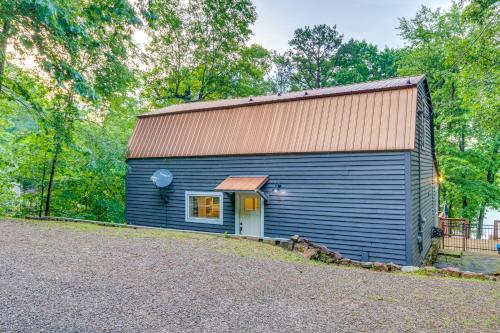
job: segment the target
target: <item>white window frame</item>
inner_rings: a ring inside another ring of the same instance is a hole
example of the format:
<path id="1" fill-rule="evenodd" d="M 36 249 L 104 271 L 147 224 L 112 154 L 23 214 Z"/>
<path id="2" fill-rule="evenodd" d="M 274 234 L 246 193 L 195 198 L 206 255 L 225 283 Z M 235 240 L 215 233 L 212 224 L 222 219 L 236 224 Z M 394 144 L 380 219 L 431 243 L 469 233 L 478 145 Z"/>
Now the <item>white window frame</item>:
<path id="1" fill-rule="evenodd" d="M 188 222 L 201 223 L 212 224 L 223 225 L 223 192 L 207 192 L 189 191 L 185 191 L 185 221 Z M 198 218 L 189 216 L 189 196 L 203 196 L 218 197 L 220 202 L 219 208 L 220 214 L 218 219 L 209 218 Z"/>

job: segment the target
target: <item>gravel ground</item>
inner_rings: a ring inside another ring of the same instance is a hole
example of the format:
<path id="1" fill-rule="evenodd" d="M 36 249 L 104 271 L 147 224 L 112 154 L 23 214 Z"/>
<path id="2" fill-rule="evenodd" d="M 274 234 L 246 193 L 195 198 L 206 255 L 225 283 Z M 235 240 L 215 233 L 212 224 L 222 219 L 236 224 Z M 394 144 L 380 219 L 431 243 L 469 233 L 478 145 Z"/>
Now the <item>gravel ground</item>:
<path id="1" fill-rule="evenodd" d="M 307 263 L 290 253 L 270 245 L 203 235 L 113 228 L 63 223 L 29 222 L 0 219 L 0 332 L 235 332 L 500 332 L 500 283 L 382 273 L 365 270 Z"/>

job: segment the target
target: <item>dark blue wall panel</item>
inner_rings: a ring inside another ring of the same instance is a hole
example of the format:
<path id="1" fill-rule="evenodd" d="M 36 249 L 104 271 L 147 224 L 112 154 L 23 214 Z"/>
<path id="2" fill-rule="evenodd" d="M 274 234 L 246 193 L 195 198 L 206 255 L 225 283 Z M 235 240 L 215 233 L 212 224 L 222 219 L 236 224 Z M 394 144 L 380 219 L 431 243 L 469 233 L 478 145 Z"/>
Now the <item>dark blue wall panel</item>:
<path id="1" fill-rule="evenodd" d="M 126 207 L 126 220 L 132 224 L 190 230 L 234 233 L 234 198 L 226 193 L 224 197 L 224 225 L 185 222 L 185 191 L 210 191 L 229 175 L 270 175 L 270 180 L 263 189 L 270 197 L 269 203 L 265 205 L 265 237 L 285 238 L 299 234 L 335 250 L 339 250 L 345 255 L 354 259 L 361 259 L 362 252 L 368 252 L 369 260 L 390 261 L 402 264 L 407 263 L 406 248 L 406 210 L 408 203 L 406 199 L 405 160 L 409 153 L 401 152 L 381 153 L 352 153 L 255 156 L 148 159 L 133 159 L 128 161 L 129 169 L 127 176 Z M 168 203 L 164 202 L 149 178 L 154 171 L 161 168 L 169 169 L 175 175 Z M 282 184 L 281 194 L 271 192 L 275 184 Z"/>
<path id="2" fill-rule="evenodd" d="M 411 159 L 410 176 L 411 174 L 411 204 L 407 205 L 411 207 L 411 223 L 410 227 L 411 231 L 411 260 L 414 265 L 420 265 L 422 261 L 426 256 L 431 245 L 432 239 L 432 227 L 436 225 L 437 219 L 437 194 L 436 171 L 434 165 L 432 150 L 433 150 L 432 133 L 431 109 L 425 97 L 426 93 L 424 84 L 420 84 L 418 88 L 418 95 L 416 129 L 416 141 L 415 145 L 416 149 L 410 153 Z M 423 237 L 422 251 L 418 248 L 417 238 L 419 230 L 419 213 L 421 213 L 426 222 L 421 226 Z"/>

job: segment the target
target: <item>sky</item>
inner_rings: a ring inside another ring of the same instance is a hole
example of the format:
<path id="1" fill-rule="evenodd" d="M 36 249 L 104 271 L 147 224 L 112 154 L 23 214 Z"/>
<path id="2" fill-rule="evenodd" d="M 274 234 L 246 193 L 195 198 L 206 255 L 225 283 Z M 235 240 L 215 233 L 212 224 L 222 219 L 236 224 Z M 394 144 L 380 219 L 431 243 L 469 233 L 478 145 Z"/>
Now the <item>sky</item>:
<path id="1" fill-rule="evenodd" d="M 293 36 L 293 32 L 296 28 L 318 24 L 337 25 L 337 30 L 344 35 L 345 39 L 353 38 L 373 43 L 382 48 L 386 46 L 393 48 L 405 45 L 398 35 L 396 28 L 399 24 L 398 18 L 405 17 L 411 19 L 423 4 L 433 9 L 439 8 L 448 9 L 451 5 L 451 0 L 253 0 L 258 16 L 257 20 L 253 28 L 254 33 L 250 42 L 259 44 L 268 49 L 273 49 L 283 53 L 288 47 L 288 42 Z"/>

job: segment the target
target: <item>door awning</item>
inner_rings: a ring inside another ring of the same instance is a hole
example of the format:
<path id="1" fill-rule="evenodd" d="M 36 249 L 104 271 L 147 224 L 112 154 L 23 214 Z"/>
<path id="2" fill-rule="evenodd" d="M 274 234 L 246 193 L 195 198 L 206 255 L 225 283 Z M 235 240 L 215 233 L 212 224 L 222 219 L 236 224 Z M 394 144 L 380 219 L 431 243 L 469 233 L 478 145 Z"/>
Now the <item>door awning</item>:
<path id="1" fill-rule="evenodd" d="M 215 188 L 216 191 L 230 192 L 247 191 L 251 191 L 256 192 L 260 195 L 267 201 L 267 197 L 261 190 L 262 186 L 268 181 L 269 176 L 263 175 L 265 176 L 230 176 L 228 177 L 218 185 Z"/>
<path id="2" fill-rule="evenodd" d="M 269 176 L 229 176 L 215 188 L 215 190 L 222 191 L 256 191 L 260 190 L 263 185 L 267 182 Z"/>

